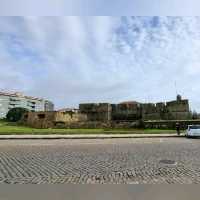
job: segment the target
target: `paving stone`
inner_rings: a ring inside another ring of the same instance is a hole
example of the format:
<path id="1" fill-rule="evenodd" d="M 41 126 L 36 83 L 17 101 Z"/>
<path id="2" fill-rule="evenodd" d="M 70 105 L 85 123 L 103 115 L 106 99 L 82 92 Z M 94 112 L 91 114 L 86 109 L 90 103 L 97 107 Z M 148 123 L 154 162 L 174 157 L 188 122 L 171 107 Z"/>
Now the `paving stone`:
<path id="1" fill-rule="evenodd" d="M 0 141 L 0 184 L 46 184 L 68 183 L 81 184 L 108 184 L 112 183 L 117 184 L 121 183 L 138 184 L 158 184 L 165 183 L 170 184 L 179 183 L 183 184 L 200 183 L 200 140 L 192 140 L 184 138 L 168 138 L 160 140 L 155 138 L 153 139 L 117 139 L 95 140 L 55 140 L 47 141 L 39 140 L 35 141 L 31 140 L 25 140 L 12 141 L 8 140 Z M 177 163 L 173 165 L 160 163 L 161 160 L 171 160 Z"/>

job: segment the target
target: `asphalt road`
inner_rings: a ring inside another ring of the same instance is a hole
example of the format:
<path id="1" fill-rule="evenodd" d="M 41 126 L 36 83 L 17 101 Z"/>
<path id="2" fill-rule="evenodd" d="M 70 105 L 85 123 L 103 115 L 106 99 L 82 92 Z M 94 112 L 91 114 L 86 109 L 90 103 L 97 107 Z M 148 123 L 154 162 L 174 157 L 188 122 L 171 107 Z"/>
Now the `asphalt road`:
<path id="1" fill-rule="evenodd" d="M 138 139 L 112 139 L 98 140 L 94 139 L 90 140 L 61 140 L 0 140 L 0 183 L 14 184 L 18 183 L 22 184 L 31 183 L 39 184 L 46 183 L 128 183 L 132 184 L 147 183 L 200 183 L 200 139 L 174 138 L 156 138 L 152 139 L 148 138 Z"/>

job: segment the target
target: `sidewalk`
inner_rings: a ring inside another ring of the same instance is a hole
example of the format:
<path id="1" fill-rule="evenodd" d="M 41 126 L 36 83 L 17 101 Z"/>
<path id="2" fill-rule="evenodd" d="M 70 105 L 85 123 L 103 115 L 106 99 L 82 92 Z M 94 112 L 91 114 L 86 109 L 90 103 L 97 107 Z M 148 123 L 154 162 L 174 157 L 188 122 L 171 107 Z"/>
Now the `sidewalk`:
<path id="1" fill-rule="evenodd" d="M 64 135 L 59 135 L 55 134 L 53 135 L 0 135 L 0 140 L 7 139 L 103 139 L 122 138 L 171 138 L 180 137 L 184 137 L 184 135 L 178 136 L 176 135 L 178 134 L 95 134 L 84 134 Z"/>

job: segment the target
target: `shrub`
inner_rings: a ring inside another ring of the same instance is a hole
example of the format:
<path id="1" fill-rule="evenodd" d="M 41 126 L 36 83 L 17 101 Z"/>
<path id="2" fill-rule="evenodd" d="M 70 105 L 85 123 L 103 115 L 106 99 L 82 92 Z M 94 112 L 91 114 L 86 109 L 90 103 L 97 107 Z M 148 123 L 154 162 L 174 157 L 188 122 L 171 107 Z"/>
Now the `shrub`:
<path id="1" fill-rule="evenodd" d="M 26 112 L 30 111 L 29 110 L 24 108 L 18 107 L 19 108 L 14 108 L 10 109 L 6 116 L 6 119 L 11 122 L 18 122 Z"/>
<path id="2" fill-rule="evenodd" d="M 57 122 L 55 122 L 54 126 L 55 124 L 55 128 L 66 128 L 66 126 L 65 122 L 59 121 Z"/>
<path id="3" fill-rule="evenodd" d="M 141 119 L 137 121 L 137 128 L 141 128 L 141 129 L 145 128 L 145 124 L 143 120 Z"/>

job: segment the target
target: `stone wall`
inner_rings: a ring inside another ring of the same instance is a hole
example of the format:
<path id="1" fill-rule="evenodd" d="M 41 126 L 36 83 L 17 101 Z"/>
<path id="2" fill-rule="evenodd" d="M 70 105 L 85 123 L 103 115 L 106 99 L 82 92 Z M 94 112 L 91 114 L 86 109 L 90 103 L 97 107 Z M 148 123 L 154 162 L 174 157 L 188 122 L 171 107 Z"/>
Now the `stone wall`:
<path id="1" fill-rule="evenodd" d="M 54 127 L 55 113 L 56 112 L 30 112 L 24 115 L 24 117 L 23 122 L 27 125 L 34 128 L 45 128 Z"/>
<path id="2" fill-rule="evenodd" d="M 142 116 L 143 120 L 184 120 L 191 119 L 192 116 L 191 115 L 189 108 L 189 101 L 186 99 L 182 100 L 180 95 L 178 95 L 177 98 L 177 100 L 164 103 L 160 102 L 162 103 L 150 104 L 151 103 L 143 104 L 142 105 Z"/>
<path id="3" fill-rule="evenodd" d="M 73 123 L 84 122 L 82 121 L 87 121 L 87 116 L 83 114 L 75 113 L 68 113 L 52 111 L 48 111 L 50 112 L 30 112 L 24 115 L 22 121 L 25 124 L 32 127 L 37 128 L 54 128 L 59 127 L 57 128 L 64 127 L 69 124 Z"/>
<path id="4" fill-rule="evenodd" d="M 170 129 L 175 129 L 176 125 L 177 121 L 178 122 L 183 130 L 187 129 L 188 125 L 196 125 L 194 124 L 198 125 L 200 124 L 200 120 L 156 120 L 152 121 L 146 121 L 144 122 L 145 128 L 153 128 Z"/>
<path id="5" fill-rule="evenodd" d="M 88 122 L 89 121 L 110 121 L 112 118 L 111 113 L 112 115 L 112 108 L 111 104 L 107 103 L 88 103 L 86 104 L 80 104 L 79 107 L 79 112 L 83 114 L 87 115 Z"/>
<path id="6" fill-rule="evenodd" d="M 129 120 L 136 120 L 140 118 L 141 118 L 141 111 L 140 104 L 136 102 L 126 102 L 124 103 L 116 104 L 112 104 L 112 120 L 120 120 L 124 121 Z"/>
<path id="7" fill-rule="evenodd" d="M 178 95 L 176 100 L 164 103 L 165 102 L 160 102 L 155 104 L 153 103 L 140 103 L 132 101 L 133 102 L 124 102 L 119 104 L 99 103 L 80 104 L 79 107 L 80 113 L 83 113 L 87 115 L 88 121 L 133 121 L 141 119 L 146 120 L 173 120 L 177 119 L 182 120 L 187 119 L 191 119 L 191 115 L 189 109 L 189 103 L 187 99 L 182 100 L 180 95 Z"/>
<path id="8" fill-rule="evenodd" d="M 142 119 L 144 120 L 159 119 L 161 118 L 160 113 L 156 105 L 156 104 L 151 103 L 147 103 L 145 104 L 141 104 Z"/>
<path id="9" fill-rule="evenodd" d="M 125 102 L 119 104 L 99 103 L 88 103 L 79 105 L 79 110 L 74 111 L 69 109 L 64 110 L 59 112 L 30 112 L 26 119 L 26 123 L 31 126 L 39 128 L 58 127 L 98 127 L 102 126 L 103 127 L 112 126 L 113 123 L 115 127 L 121 126 L 130 127 L 137 121 L 144 120 L 142 121 L 163 120 L 184 120 L 193 119 L 189 110 L 189 104 L 188 100 L 182 100 L 180 95 L 178 95 L 177 100 L 164 103 L 163 102 L 155 103 L 157 104 L 151 103 Z"/>

